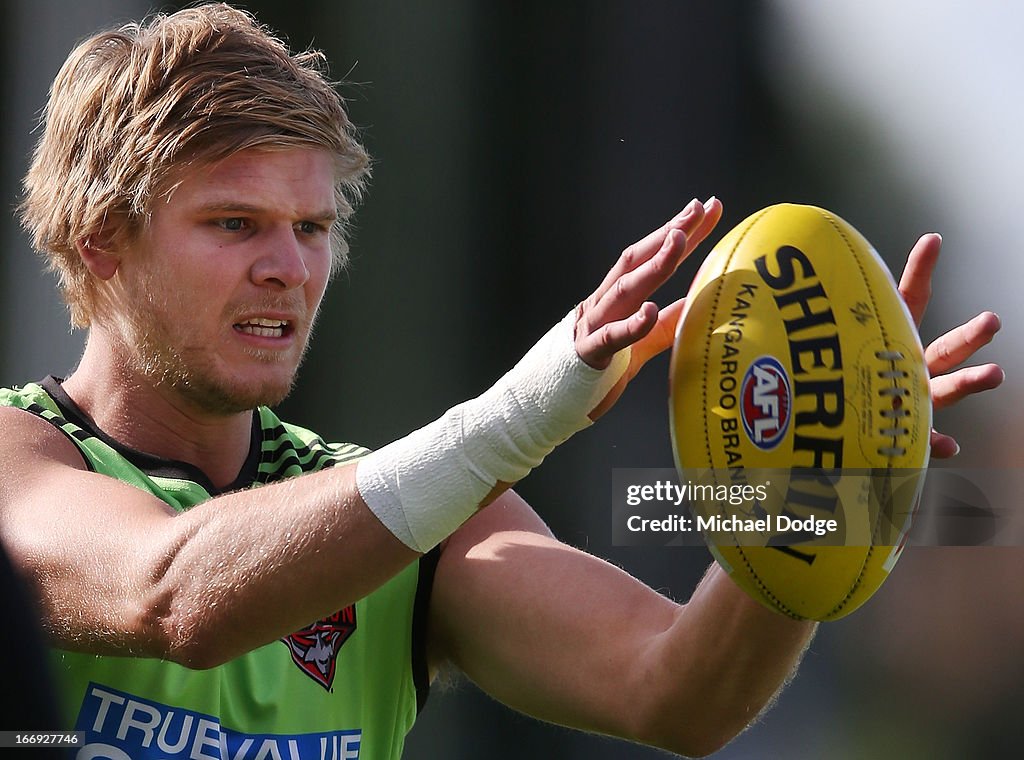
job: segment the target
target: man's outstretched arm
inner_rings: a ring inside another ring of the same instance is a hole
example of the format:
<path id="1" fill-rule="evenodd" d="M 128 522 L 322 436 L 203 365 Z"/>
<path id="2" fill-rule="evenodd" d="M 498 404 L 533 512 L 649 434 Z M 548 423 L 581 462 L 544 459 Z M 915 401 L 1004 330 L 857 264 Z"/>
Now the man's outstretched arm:
<path id="1" fill-rule="evenodd" d="M 611 565 L 557 541 L 529 506 L 511 492 L 469 521 L 446 543 L 437 572 L 431 612 L 430 643 L 434 668 L 451 662 L 500 701 L 544 720 L 653 745 L 685 755 L 705 755 L 724 745 L 763 710 L 794 670 L 813 633 L 815 624 L 791 620 L 760 606 L 739 589 L 717 565 L 713 565 L 688 602 L 678 606 Z M 1004 374 L 996 364 L 955 369 L 991 340 L 1000 327 L 998 317 L 987 311 L 935 340 L 926 351 L 933 401 L 937 410 L 1000 384 Z M 900 288 L 915 321 L 919 323 L 927 303 L 940 241 L 938 236 L 923 236 L 911 252 Z M 948 435 L 933 433 L 933 457 L 953 456 L 957 445 Z"/>

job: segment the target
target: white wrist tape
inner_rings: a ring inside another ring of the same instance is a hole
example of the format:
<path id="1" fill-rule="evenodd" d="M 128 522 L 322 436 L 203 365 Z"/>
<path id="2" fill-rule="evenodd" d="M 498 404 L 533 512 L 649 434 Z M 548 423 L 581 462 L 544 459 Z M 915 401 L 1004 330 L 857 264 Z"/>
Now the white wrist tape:
<path id="1" fill-rule="evenodd" d="M 382 523 L 410 548 L 422 553 L 441 542 L 472 515 L 498 482 L 512 484 L 522 479 L 558 445 L 591 423 L 588 415 L 619 381 L 629 364 L 629 349 L 618 352 L 607 370 L 595 370 L 582 361 L 575 351 L 575 310 L 555 326 L 515 366 L 484 394 L 449 409 L 440 419 L 364 457 L 357 464 L 356 483 L 362 498 Z"/>

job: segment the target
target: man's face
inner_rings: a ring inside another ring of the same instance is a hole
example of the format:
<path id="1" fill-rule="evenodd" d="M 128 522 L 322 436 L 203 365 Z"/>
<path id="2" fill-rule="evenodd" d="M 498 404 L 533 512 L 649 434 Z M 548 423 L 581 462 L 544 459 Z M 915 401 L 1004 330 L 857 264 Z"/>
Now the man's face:
<path id="1" fill-rule="evenodd" d="M 158 201 L 150 220 L 122 258 L 111 287 L 129 370 L 165 391 L 172 392 L 205 412 L 229 414 L 280 401 L 289 391 L 306 346 L 331 267 L 330 229 L 336 215 L 333 166 L 328 153 L 303 148 L 280 151 L 244 150 L 219 163 L 190 172 L 166 202 Z"/>

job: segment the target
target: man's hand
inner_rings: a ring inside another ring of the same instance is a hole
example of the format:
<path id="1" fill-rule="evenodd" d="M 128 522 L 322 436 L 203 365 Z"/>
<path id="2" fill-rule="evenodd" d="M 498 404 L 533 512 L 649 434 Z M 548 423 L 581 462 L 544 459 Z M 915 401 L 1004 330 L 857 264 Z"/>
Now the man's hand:
<path id="1" fill-rule="evenodd" d="M 600 369 L 607 367 L 616 351 L 632 346 L 630 363 L 623 377 L 589 416 L 594 421 L 607 411 L 619 397 L 629 382 L 646 362 L 672 345 L 676 326 L 686 299 L 679 299 L 662 309 L 647 299 L 675 273 L 679 265 L 712 231 L 722 216 L 722 203 L 714 196 L 702 205 L 695 199 L 679 214 L 663 226 L 625 249 L 596 291 L 578 306 L 575 339 L 577 355 L 589 366 Z"/>
<path id="2" fill-rule="evenodd" d="M 1001 367 L 992 363 L 953 370 L 990 342 L 1001 326 L 998 316 L 990 311 L 985 311 L 936 339 L 925 348 L 925 358 L 930 376 L 930 390 L 934 409 L 938 410 L 952 405 L 969 395 L 999 387 L 1005 376 Z M 931 296 L 931 279 L 938 258 L 942 240 L 937 233 L 923 235 L 911 250 L 899 284 L 899 290 L 916 325 L 920 325 Z M 931 435 L 932 456 L 936 458 L 949 458 L 959 452 L 959 446 L 954 438 L 933 429 Z"/>

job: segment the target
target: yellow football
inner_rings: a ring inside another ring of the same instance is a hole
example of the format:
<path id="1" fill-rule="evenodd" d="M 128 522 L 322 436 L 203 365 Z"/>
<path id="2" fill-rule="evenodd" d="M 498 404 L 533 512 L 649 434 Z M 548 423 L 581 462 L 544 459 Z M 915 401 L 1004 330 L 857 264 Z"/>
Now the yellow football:
<path id="1" fill-rule="evenodd" d="M 728 233 L 711 252 L 693 281 L 676 335 L 670 370 L 670 413 L 673 448 L 680 477 L 706 498 L 691 498 L 691 513 L 717 561 L 749 595 L 772 609 L 797 619 L 834 620 L 858 608 L 880 587 L 900 555 L 919 498 L 928 459 L 931 412 L 927 372 L 919 336 L 888 269 L 866 239 L 838 216 L 813 206 L 781 204 L 758 211 Z"/>

